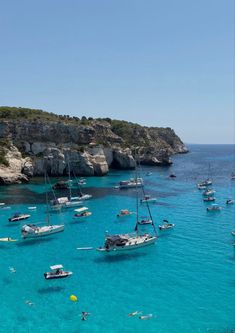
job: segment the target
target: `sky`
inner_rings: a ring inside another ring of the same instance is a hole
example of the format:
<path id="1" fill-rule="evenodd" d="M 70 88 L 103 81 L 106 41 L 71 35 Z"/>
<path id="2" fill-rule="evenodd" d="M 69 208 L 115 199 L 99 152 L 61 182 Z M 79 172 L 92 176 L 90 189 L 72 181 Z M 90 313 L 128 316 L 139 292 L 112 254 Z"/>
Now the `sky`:
<path id="1" fill-rule="evenodd" d="M 55 113 L 75 116 L 106 117 L 129 121 L 149 126 L 172 127 L 185 143 L 235 143 L 235 78 L 235 51 L 235 8 L 234 0 L 60 0 L 0 0 L 0 105 L 36 108 Z"/>

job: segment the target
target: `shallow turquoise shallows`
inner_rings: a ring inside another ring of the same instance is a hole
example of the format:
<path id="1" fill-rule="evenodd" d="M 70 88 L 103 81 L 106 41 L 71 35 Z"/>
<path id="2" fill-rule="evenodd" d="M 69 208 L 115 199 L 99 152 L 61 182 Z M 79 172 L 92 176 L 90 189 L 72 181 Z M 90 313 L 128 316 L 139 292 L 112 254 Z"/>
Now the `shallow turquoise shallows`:
<path id="1" fill-rule="evenodd" d="M 135 190 L 118 190 L 113 187 L 120 181 L 135 175 L 130 171 L 113 171 L 108 176 L 100 178 L 88 178 L 83 191 L 94 194 L 94 199 L 84 203 L 94 213 L 82 222 L 73 219 L 73 209 L 69 209 L 65 212 L 51 215 L 52 223 L 65 223 L 64 232 L 36 240 L 20 240 L 20 228 L 25 223 L 9 223 L 7 218 L 17 211 L 29 213 L 31 217 L 26 222 L 36 223 L 45 220 L 45 190 L 42 180 L 34 180 L 29 184 L 0 187 L 0 201 L 12 208 L 0 210 L 0 237 L 10 237 L 19 239 L 16 243 L 0 243 L 0 332 L 32 333 L 107 333 L 216 333 L 235 332 L 235 246 L 235 239 L 230 232 L 235 229 L 235 204 L 226 206 L 226 199 L 231 198 L 235 199 L 235 180 L 231 180 L 231 173 L 235 171 L 235 153 L 233 145 L 191 145 L 189 154 L 175 156 L 173 165 L 168 168 L 146 167 L 142 168 L 146 192 L 157 197 L 157 202 L 150 206 L 157 228 L 164 218 L 175 224 L 175 229 L 160 233 L 157 243 L 148 247 L 115 255 L 104 255 L 94 250 L 88 251 L 77 251 L 77 247 L 97 247 L 103 245 L 105 232 L 118 233 L 133 231 L 135 222 L 135 215 L 118 220 L 116 216 L 120 209 L 134 210 L 136 202 Z M 207 212 L 208 203 L 202 201 L 202 193 L 195 185 L 209 175 L 213 178 L 216 201 L 223 209 L 219 212 Z M 46 281 L 43 275 L 54 264 L 63 264 L 64 268 L 72 271 L 73 275 L 65 279 Z M 141 311 L 143 315 L 154 314 L 149 320 L 140 320 L 137 315 L 129 318 L 128 314 L 135 311 Z M 80 314 L 83 310 L 91 313 L 86 322 L 82 321 Z M 78 302 L 72 302 L 69 297 L 72 293 L 78 297 Z M 140 216 L 146 216 L 145 207 L 140 206 Z M 28 206 L 37 206 L 37 210 L 29 212 Z M 173 179 L 168 177 L 172 172 L 177 176 Z M 146 226 L 143 231 L 150 231 L 152 227 Z M 145 176 L 148 171 L 153 173 L 149 176 Z M 12 272 L 9 267 L 15 268 L 16 272 Z"/>

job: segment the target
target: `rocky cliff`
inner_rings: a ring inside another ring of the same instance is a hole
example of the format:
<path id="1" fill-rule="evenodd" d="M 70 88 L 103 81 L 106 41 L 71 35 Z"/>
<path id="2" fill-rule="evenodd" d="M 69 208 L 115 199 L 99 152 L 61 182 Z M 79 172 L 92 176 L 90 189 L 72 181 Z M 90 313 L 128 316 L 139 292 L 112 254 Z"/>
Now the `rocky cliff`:
<path id="1" fill-rule="evenodd" d="M 14 183 L 27 181 L 30 177 L 43 175 L 45 168 L 49 174 L 55 176 L 68 174 L 68 160 L 71 170 L 77 175 L 91 176 L 107 174 L 110 168 L 131 169 L 135 167 L 134 154 L 137 150 L 140 163 L 147 165 L 168 165 L 172 163 L 170 157 L 174 153 L 184 153 L 188 150 L 171 128 L 146 127 L 127 122 L 107 119 L 78 118 L 51 114 L 36 110 L 0 107 L 0 183 Z"/>

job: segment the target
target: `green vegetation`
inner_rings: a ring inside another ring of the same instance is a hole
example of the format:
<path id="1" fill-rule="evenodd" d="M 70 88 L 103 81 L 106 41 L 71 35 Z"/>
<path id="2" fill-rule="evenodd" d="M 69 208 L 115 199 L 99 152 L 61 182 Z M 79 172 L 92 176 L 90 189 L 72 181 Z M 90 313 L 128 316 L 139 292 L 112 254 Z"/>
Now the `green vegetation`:
<path id="1" fill-rule="evenodd" d="M 146 146 L 151 145 L 151 142 L 160 139 L 164 140 L 171 145 L 175 137 L 174 131 L 169 128 L 148 127 L 141 126 L 138 124 L 125 121 L 121 120 L 113 120 L 107 117 L 94 119 L 92 117 L 88 117 L 80 115 L 80 117 L 65 115 L 57 115 L 53 113 L 46 112 L 38 109 L 35 109 L 16 107 L 1 106 L 0 109 L 0 120 L 11 120 L 15 121 L 22 120 L 28 120 L 32 121 L 47 122 L 49 121 L 80 126 L 78 125 L 90 126 L 97 124 L 95 123 L 100 123 L 105 125 L 109 125 L 113 133 L 121 137 L 124 141 L 123 146 L 140 145 Z M 106 138 L 102 135 L 96 138 L 97 143 L 105 144 Z"/>
<path id="2" fill-rule="evenodd" d="M 6 120 L 10 119 L 13 120 L 17 120 L 48 121 L 54 121 L 68 123 L 80 124 L 80 118 L 76 117 L 71 117 L 68 115 L 56 115 L 56 114 L 43 111 L 44 110 L 26 108 L 16 107 L 1 106 L 0 109 L 0 120 L 2 119 Z"/>

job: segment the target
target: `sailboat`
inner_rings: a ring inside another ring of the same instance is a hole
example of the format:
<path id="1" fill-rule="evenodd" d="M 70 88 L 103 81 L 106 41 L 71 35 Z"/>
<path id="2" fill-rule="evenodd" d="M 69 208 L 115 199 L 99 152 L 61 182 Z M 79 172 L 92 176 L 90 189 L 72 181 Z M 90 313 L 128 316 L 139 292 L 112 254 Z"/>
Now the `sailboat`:
<path id="1" fill-rule="evenodd" d="M 47 215 L 46 219 L 47 221 L 46 225 L 32 224 L 27 224 L 22 226 L 21 231 L 21 235 L 23 239 L 30 238 L 36 238 L 50 235 L 56 233 L 64 231 L 64 225 L 51 225 L 49 219 L 48 200 L 48 195 L 46 187 L 47 182 L 47 178 L 46 171 L 45 172 L 45 181 L 46 197 Z"/>
<path id="2" fill-rule="evenodd" d="M 200 189 L 204 189 L 202 188 L 212 185 L 212 179 L 210 177 L 211 172 L 210 169 L 210 165 L 209 163 L 208 171 L 208 175 L 207 179 L 204 180 L 198 184 L 198 188 Z"/>
<path id="3" fill-rule="evenodd" d="M 82 192 L 81 188 L 82 182 L 81 184 L 81 180 L 82 179 L 78 180 L 74 172 L 73 173 L 73 174 L 75 178 L 76 182 L 78 186 L 79 194 L 77 197 L 72 197 L 73 200 L 87 200 L 92 198 L 92 195 L 91 194 L 87 194 Z"/>
<path id="4" fill-rule="evenodd" d="M 140 248 L 150 245 L 155 243 L 157 239 L 157 234 L 156 229 L 154 225 L 153 220 L 148 203 L 147 204 L 149 214 L 152 225 L 155 233 L 152 235 L 148 233 L 139 233 L 139 208 L 138 189 L 136 184 L 136 221 L 135 228 L 133 233 L 124 234 L 106 235 L 105 239 L 104 246 L 96 249 L 98 251 L 104 253 L 108 253 L 124 251 Z M 137 184 L 137 177 L 136 175 L 135 183 Z"/>
<path id="5" fill-rule="evenodd" d="M 69 196 L 67 197 L 61 197 L 57 198 L 57 202 L 63 207 L 61 208 L 67 208 L 76 207 L 81 205 L 84 203 L 80 200 L 77 200 L 80 198 L 76 197 L 72 197 L 71 185 L 72 181 L 71 179 L 70 162 L 68 157 L 68 167 L 69 181 L 68 179 L 69 188 L 68 186 L 69 192 Z"/>

